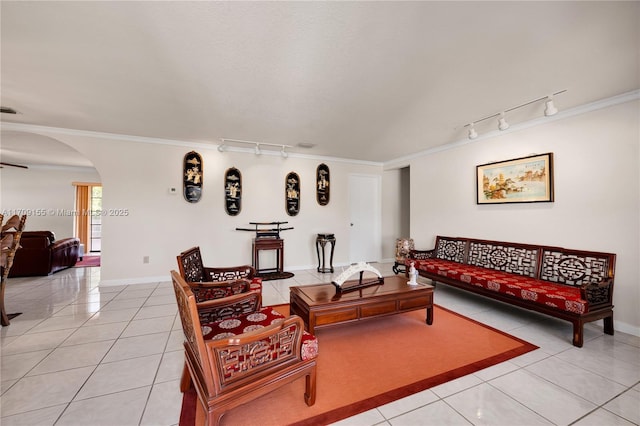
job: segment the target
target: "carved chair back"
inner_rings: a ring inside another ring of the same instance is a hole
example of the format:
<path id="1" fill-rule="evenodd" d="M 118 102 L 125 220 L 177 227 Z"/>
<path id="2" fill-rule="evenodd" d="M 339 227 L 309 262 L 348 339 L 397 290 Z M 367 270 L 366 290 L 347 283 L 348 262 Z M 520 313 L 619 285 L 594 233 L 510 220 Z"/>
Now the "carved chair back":
<path id="1" fill-rule="evenodd" d="M 404 262 L 408 258 L 411 251 L 415 249 L 415 244 L 413 238 L 397 238 L 396 241 L 396 251 L 395 258 L 397 262 Z"/>
<path id="2" fill-rule="evenodd" d="M 255 281 L 255 268 L 250 265 L 245 265 L 222 267 L 209 267 L 205 266 L 201 255 L 200 248 L 196 246 L 184 251 L 177 256 L 177 261 L 181 275 L 186 281 L 191 283 L 202 282 L 219 282 L 237 280 L 243 279 Z"/>
<path id="3" fill-rule="evenodd" d="M 7 265 L 8 255 L 11 248 L 13 244 L 13 234 L 9 233 L 1 237 L 0 244 L 0 267 L 5 268 Z"/>
<path id="4" fill-rule="evenodd" d="M 177 259 L 181 276 L 185 278 L 186 281 L 191 282 L 199 282 L 210 281 L 206 275 L 201 253 L 199 247 L 193 247 L 177 255 Z"/>
<path id="5" fill-rule="evenodd" d="M 11 243 L 5 251 L 3 244 L 2 263 L 2 281 L 3 285 L 7 278 L 11 268 L 16 251 L 20 248 L 20 241 L 26 222 L 27 215 L 18 216 L 13 214 L 1 228 L 0 235 L 3 240 L 6 237 L 11 236 Z"/>

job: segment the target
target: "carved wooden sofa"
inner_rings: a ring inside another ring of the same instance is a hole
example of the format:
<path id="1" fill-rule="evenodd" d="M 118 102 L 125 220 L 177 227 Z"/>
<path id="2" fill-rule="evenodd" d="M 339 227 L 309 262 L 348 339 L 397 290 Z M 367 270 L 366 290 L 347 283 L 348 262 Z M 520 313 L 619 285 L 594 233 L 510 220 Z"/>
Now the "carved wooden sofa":
<path id="1" fill-rule="evenodd" d="M 613 289 L 616 254 L 517 243 L 437 236 L 434 250 L 412 250 L 406 262 L 407 267 L 413 263 L 421 276 L 494 299 L 571 322 L 573 326 L 573 345 L 579 347 L 583 346 L 583 327 L 585 323 L 604 319 L 604 333 L 613 335 Z"/>
<path id="2" fill-rule="evenodd" d="M 200 318 L 206 317 L 209 302 L 197 303 L 189 285 L 175 270 L 171 274 L 185 339 L 185 365 L 180 384 L 182 393 L 194 386 L 198 399 L 195 425 L 218 425 L 223 415 L 229 410 L 271 392 L 275 389 L 301 378 L 305 378 L 304 400 L 308 406 L 314 405 L 316 396 L 316 360 L 318 349 L 317 339 L 311 334 L 306 332 L 301 318 L 294 315 L 287 318 L 270 307 L 261 308 L 255 312 L 208 323 L 201 322 Z"/>

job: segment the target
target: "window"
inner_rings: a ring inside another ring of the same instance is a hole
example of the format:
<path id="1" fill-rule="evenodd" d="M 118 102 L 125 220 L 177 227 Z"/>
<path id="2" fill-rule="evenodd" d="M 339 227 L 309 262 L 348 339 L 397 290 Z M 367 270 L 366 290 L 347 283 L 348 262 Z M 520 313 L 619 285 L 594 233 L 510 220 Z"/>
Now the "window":
<path id="1" fill-rule="evenodd" d="M 92 253 L 101 251 L 101 241 L 102 197 L 102 186 L 91 186 L 91 204 L 90 227 L 90 243 L 88 251 Z"/>
<path id="2" fill-rule="evenodd" d="M 97 253 L 101 251 L 102 187 L 100 183 L 94 183 L 74 182 L 73 185 L 76 186 L 76 201 L 75 230 L 76 236 L 84 246 L 84 253 Z"/>

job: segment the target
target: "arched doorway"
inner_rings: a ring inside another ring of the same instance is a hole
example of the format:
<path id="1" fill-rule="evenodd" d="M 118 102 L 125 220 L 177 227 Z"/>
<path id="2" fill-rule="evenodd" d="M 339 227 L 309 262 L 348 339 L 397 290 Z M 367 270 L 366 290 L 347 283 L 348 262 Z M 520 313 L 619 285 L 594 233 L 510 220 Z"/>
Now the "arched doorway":
<path id="1" fill-rule="evenodd" d="M 78 204 L 78 183 L 85 186 L 98 187 L 102 190 L 100 176 L 91 162 L 84 155 L 68 145 L 54 138 L 29 131 L 13 130 L 2 130 L 0 134 L 2 141 L 0 152 L 3 161 L 25 167 L 3 167 L 0 171 L 0 180 L 2 197 L 0 209 L 7 212 L 24 210 L 28 215 L 25 230 L 46 230 L 54 232 L 56 238 L 79 237 L 78 224 L 92 209 L 90 204 Z M 88 239 L 81 239 L 88 251 L 91 246 L 91 232 L 87 232 Z"/>

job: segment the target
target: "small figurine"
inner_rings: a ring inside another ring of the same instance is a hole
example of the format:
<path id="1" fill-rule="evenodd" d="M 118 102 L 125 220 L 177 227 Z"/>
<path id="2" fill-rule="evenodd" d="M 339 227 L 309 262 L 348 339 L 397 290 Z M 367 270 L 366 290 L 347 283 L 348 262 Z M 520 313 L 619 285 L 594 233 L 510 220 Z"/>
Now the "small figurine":
<path id="1" fill-rule="evenodd" d="M 417 279 L 418 273 L 418 271 L 416 270 L 414 262 L 410 263 L 409 275 L 410 281 L 407 282 L 408 285 L 418 285 Z"/>

